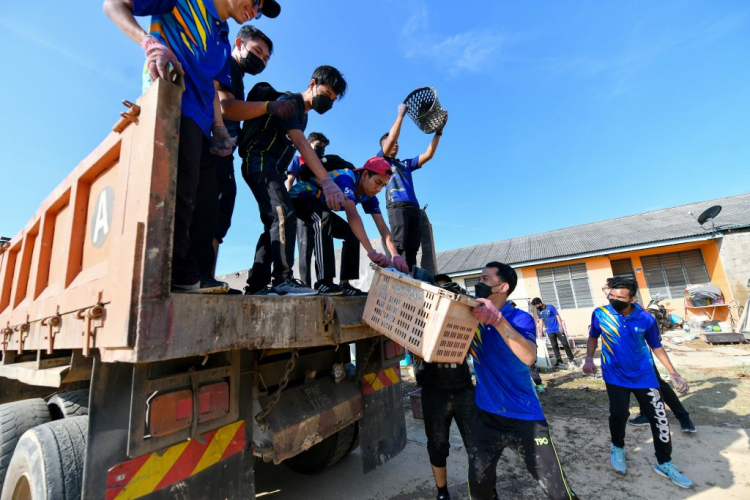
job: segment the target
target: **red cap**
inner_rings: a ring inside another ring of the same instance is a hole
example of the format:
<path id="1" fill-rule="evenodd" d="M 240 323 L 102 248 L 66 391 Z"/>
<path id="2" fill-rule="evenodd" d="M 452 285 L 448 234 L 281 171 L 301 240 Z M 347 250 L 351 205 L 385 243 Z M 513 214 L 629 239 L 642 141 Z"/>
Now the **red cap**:
<path id="1" fill-rule="evenodd" d="M 357 171 L 367 170 L 376 174 L 381 175 L 391 176 L 392 172 L 390 163 L 382 157 L 371 157 L 365 164 L 361 169 L 357 169 Z"/>

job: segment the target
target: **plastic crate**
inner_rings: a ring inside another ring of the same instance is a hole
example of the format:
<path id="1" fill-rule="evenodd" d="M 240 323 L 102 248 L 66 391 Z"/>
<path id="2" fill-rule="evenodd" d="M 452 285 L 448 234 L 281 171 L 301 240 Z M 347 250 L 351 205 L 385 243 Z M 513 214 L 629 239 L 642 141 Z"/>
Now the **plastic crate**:
<path id="1" fill-rule="evenodd" d="M 451 293 L 442 289 L 393 271 L 376 267 L 374 276 L 369 291 L 363 317 L 365 322 L 375 330 L 398 343 L 427 362 L 461 363 L 466 356 L 474 336 L 477 323 L 471 312 L 471 308 L 481 303 L 464 296 Z"/>

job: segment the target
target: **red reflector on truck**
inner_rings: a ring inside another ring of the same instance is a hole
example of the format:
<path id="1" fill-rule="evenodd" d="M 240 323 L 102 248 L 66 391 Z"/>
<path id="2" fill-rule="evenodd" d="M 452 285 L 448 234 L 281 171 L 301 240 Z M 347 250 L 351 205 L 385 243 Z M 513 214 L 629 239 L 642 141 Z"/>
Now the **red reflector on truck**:
<path id="1" fill-rule="evenodd" d="M 165 436 L 190 427 L 193 421 L 193 397 L 190 388 L 158 395 L 151 400 L 148 415 L 148 427 L 151 435 L 155 437 Z M 200 387 L 198 391 L 198 421 L 202 422 L 212 420 L 226 415 L 229 411 L 229 382 L 219 382 Z"/>

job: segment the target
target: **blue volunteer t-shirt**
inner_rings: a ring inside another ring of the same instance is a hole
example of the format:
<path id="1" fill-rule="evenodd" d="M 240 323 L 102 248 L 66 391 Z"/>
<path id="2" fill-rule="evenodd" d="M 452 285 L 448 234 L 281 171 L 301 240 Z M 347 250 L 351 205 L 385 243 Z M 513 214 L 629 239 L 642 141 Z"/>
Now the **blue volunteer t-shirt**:
<path id="1" fill-rule="evenodd" d="M 411 159 L 401 160 L 385 157 L 381 148 L 377 154 L 377 156 L 386 158 L 392 168 L 393 173 L 386 187 L 386 199 L 387 205 L 397 202 L 409 202 L 417 205 L 419 204 L 416 196 L 413 183 L 412 172 L 422 167 L 419 164 L 419 156 Z"/>
<path id="2" fill-rule="evenodd" d="M 545 327 L 548 334 L 559 333 L 560 329 L 559 323 L 557 319 L 558 312 L 556 308 L 552 305 L 546 304 L 544 310 L 540 311 L 536 311 L 537 316 L 544 322 Z"/>
<path id="3" fill-rule="evenodd" d="M 655 348 L 662 347 L 659 331 L 654 318 L 637 305 L 632 315 L 624 316 L 616 311 L 609 305 L 597 308 L 592 315 L 589 337 L 602 338 L 601 357 L 602 377 L 606 383 L 629 388 L 659 388 L 655 373 L 653 360 L 648 347 Z"/>
<path id="4" fill-rule="evenodd" d="M 479 323 L 470 350 L 473 357 L 477 380 L 475 396 L 475 405 L 486 412 L 506 417 L 522 420 L 546 420 L 539 399 L 527 365 L 514 354 L 494 326 Z M 536 339 L 535 322 L 531 315 L 507 304 L 500 310 L 504 317 L 519 334 L 535 343 Z"/>
<path id="5" fill-rule="evenodd" d="M 186 89 L 182 97 L 182 114 L 194 120 L 204 133 L 210 137 L 211 126 L 214 120 L 214 110 L 213 105 L 215 93 L 214 79 L 223 85 L 231 85 L 229 60 L 231 52 L 228 36 L 229 30 L 227 22 L 220 20 L 212 0 L 133 0 L 133 13 L 137 16 L 151 15 L 150 34 L 172 50 L 182 65 L 185 72 L 184 80 Z M 151 85 L 148 68 L 144 66 L 143 85 L 144 91 Z"/>
<path id="6" fill-rule="evenodd" d="M 292 175 L 299 180 L 299 172 L 304 160 L 299 155 L 294 157 L 287 168 L 286 173 Z"/>
<path id="7" fill-rule="evenodd" d="M 381 214 L 379 203 L 377 197 L 370 197 L 364 194 L 360 196 L 356 196 L 356 188 L 361 178 L 362 172 L 345 169 L 328 172 L 330 176 L 341 190 L 345 197 L 357 204 L 361 204 L 366 214 Z M 325 203 L 325 197 L 321 186 L 316 177 L 309 181 L 298 181 L 292 188 L 290 192 L 290 198 L 298 198 L 315 197 Z"/>

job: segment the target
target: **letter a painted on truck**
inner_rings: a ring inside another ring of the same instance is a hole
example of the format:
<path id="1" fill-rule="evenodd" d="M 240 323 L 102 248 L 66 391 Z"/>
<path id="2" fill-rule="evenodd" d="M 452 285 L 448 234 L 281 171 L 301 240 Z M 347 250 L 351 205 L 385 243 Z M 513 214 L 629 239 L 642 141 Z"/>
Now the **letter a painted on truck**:
<path id="1" fill-rule="evenodd" d="M 107 238 L 110 231 L 114 202 L 114 191 L 110 186 L 106 186 L 98 195 L 90 226 L 91 228 L 91 240 L 94 247 L 99 248 L 103 245 Z"/>

